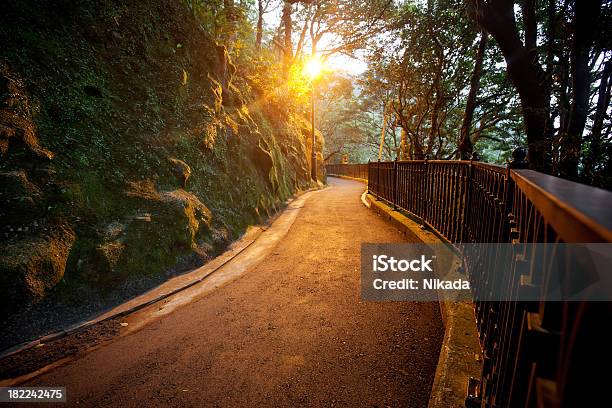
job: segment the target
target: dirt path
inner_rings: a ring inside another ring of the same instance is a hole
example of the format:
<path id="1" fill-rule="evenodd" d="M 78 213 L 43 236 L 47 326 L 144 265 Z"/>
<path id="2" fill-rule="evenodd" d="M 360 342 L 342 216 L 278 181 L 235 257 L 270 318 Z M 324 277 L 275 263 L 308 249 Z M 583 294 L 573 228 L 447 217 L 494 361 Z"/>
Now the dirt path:
<path id="1" fill-rule="evenodd" d="M 361 242 L 401 242 L 407 239 L 358 201 L 364 185 L 351 181 L 330 179 L 331 188 L 309 198 L 289 232 L 269 258 L 237 280 L 133 333 L 91 352 L 24 385 L 66 386 L 70 405 L 99 407 L 106 406 L 305 406 L 426 407 L 443 333 L 437 303 L 363 303 L 359 294 L 359 252 Z"/>

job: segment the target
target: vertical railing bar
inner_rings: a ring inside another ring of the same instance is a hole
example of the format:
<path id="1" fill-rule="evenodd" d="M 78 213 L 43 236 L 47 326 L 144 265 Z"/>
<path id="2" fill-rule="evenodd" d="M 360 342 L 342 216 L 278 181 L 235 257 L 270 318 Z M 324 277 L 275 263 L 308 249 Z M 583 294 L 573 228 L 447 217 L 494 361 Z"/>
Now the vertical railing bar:
<path id="1" fill-rule="evenodd" d="M 380 200 L 380 162 L 380 158 L 377 163 L 377 180 L 376 187 L 377 192 L 376 195 L 376 199 L 377 201 Z"/>
<path id="2" fill-rule="evenodd" d="M 427 183 L 429 176 L 429 171 L 428 158 L 426 157 L 424 162 L 423 179 L 423 190 L 421 204 L 421 222 L 422 220 L 421 228 L 425 230 L 428 216 L 428 210 L 429 206 L 427 206 L 428 183 Z"/>
<path id="3" fill-rule="evenodd" d="M 393 181 L 392 188 L 392 194 L 393 210 L 397 210 L 397 178 L 398 180 L 397 174 L 398 170 L 397 163 L 398 158 L 396 157 L 393 163 L 392 174 Z"/>

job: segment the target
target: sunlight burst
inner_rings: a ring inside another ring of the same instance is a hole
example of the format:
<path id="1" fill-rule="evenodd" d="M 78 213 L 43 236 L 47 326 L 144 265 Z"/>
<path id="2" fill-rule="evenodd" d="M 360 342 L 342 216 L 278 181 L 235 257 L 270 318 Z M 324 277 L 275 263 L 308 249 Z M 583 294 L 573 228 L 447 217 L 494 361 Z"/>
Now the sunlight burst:
<path id="1" fill-rule="evenodd" d="M 315 80 L 320 76 L 323 69 L 323 63 L 318 56 L 313 56 L 308 60 L 304 66 L 304 72 L 307 77 L 311 80 Z"/>

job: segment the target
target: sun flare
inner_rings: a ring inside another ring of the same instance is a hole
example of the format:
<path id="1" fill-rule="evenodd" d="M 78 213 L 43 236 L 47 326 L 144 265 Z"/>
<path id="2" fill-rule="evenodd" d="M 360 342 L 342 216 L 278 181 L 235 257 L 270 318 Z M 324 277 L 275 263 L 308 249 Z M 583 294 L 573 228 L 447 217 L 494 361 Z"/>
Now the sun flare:
<path id="1" fill-rule="evenodd" d="M 304 72 L 307 77 L 311 80 L 317 79 L 321 74 L 323 70 L 323 63 L 319 57 L 313 56 L 305 63 L 304 68 Z"/>

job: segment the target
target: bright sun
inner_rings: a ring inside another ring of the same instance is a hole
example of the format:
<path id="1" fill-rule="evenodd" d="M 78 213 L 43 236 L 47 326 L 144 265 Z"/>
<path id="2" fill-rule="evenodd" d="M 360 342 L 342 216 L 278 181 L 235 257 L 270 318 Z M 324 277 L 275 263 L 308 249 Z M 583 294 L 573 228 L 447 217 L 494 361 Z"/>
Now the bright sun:
<path id="1" fill-rule="evenodd" d="M 307 61 L 304 67 L 304 71 L 306 75 L 312 80 L 317 79 L 320 75 L 323 69 L 323 64 L 319 57 L 314 56 Z"/>

